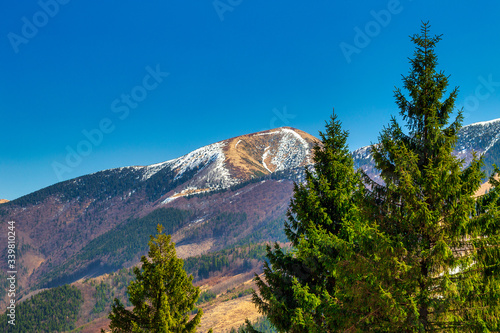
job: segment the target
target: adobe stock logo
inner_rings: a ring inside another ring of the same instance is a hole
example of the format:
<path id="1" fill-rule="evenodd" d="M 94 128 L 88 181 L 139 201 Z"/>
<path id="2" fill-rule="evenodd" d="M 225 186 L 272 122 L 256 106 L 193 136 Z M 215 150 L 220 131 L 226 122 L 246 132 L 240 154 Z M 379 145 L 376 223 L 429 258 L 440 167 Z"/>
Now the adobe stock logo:
<path id="1" fill-rule="evenodd" d="M 59 181 L 62 181 L 65 174 L 70 173 L 82 163 L 84 158 L 90 155 L 93 151 L 94 147 L 101 145 L 106 135 L 112 133 L 116 128 L 116 121 L 109 117 L 105 117 L 100 120 L 95 128 L 88 130 L 84 128 L 81 132 L 84 138 L 77 143 L 74 147 L 67 145 L 65 149 L 67 154 L 63 163 L 54 160 L 51 165 Z M 121 121 L 127 119 L 130 114 L 131 109 L 136 109 L 141 102 L 145 100 L 150 92 L 156 89 L 170 73 L 161 71 L 159 63 L 154 70 L 150 65 L 145 68 L 147 73 L 143 78 L 141 83 L 133 87 L 129 93 L 122 93 L 119 98 L 114 99 L 110 104 L 111 111 Z"/>
<path id="2" fill-rule="evenodd" d="M 500 86 L 500 81 L 493 81 L 493 75 L 489 74 L 487 78 L 483 77 L 482 75 L 478 77 L 479 84 L 476 87 L 473 94 L 470 95 L 465 98 L 462 105 L 458 105 L 459 109 L 462 108 L 467 112 L 463 116 L 467 118 L 471 112 L 477 111 L 481 103 L 489 99 L 497 90 Z"/>
<path id="3" fill-rule="evenodd" d="M 383 9 L 378 11 L 372 10 L 370 12 L 370 16 L 374 19 L 369 21 L 364 25 L 363 29 L 358 26 L 354 27 L 355 36 L 352 44 L 344 42 L 339 43 L 340 50 L 348 63 L 351 63 L 353 54 L 358 54 L 371 43 L 371 41 L 381 33 L 382 29 L 386 27 L 391 23 L 393 16 L 401 13 L 404 9 L 399 0 L 390 0 L 387 4 L 387 9 Z"/>
<path id="4" fill-rule="evenodd" d="M 272 112 L 273 112 L 274 116 L 270 118 L 269 123 L 269 127 L 261 129 L 260 132 L 283 126 L 290 126 L 290 120 L 296 118 L 295 114 L 288 113 L 287 106 L 284 106 L 281 111 L 277 108 L 273 108 Z"/>
<path id="5" fill-rule="evenodd" d="M 235 7 L 239 6 L 243 1 L 244 0 L 223 0 L 225 1 L 220 0 L 216 0 L 212 3 L 215 10 L 219 17 L 220 21 L 224 21 L 224 14 L 227 12 L 231 12 L 233 11 Z"/>
<path id="6" fill-rule="evenodd" d="M 28 44 L 30 40 L 37 36 L 39 29 L 45 27 L 51 19 L 59 13 L 60 5 L 67 5 L 71 0 L 38 0 L 38 6 L 42 9 L 32 14 L 34 15 L 30 19 L 25 16 L 21 17 L 23 24 L 19 35 L 13 32 L 8 32 L 7 37 L 15 53 L 19 53 L 19 46 L 22 44 Z"/>

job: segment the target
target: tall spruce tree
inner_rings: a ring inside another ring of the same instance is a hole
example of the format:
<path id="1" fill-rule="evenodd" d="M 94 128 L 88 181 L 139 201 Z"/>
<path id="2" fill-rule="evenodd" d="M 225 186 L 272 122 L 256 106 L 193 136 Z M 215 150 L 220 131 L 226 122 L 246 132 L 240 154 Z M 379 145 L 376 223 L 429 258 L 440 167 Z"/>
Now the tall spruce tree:
<path id="1" fill-rule="evenodd" d="M 315 148 L 315 172 L 307 172 L 306 183 L 295 187 L 286 232 L 293 249 L 287 252 L 276 246 L 268 251 L 269 264 L 264 267 L 264 279 L 256 278 L 260 294 L 254 294 L 254 302 L 280 332 L 487 332 L 500 330 L 500 240 L 499 183 L 492 178 L 493 190 L 483 197 L 474 197 L 485 175 L 480 170 L 482 162 L 475 158 L 468 167 L 452 154 L 463 117 L 460 110 L 451 122 L 458 89 L 454 89 L 445 97 L 449 78 L 437 70 L 437 59 L 434 49 L 441 38 L 429 36 L 429 24 L 423 23 L 421 33 L 410 38 L 416 45 L 414 57 L 410 59 L 411 71 L 403 80 L 407 95 L 396 89 L 395 96 L 406 130 L 393 118 L 389 126 L 382 131 L 379 143 L 372 146 L 372 153 L 384 183 L 380 185 L 363 176 L 364 185 L 360 183 L 358 174 L 354 172 L 345 141 L 347 136 L 334 117 L 325 134 L 321 134 L 324 146 Z"/>
<path id="2" fill-rule="evenodd" d="M 496 189 L 485 199 L 476 200 L 475 195 L 485 175 L 480 171 L 481 161 L 475 158 L 466 169 L 463 161 L 452 155 L 462 119 L 461 110 L 451 122 L 458 89 L 454 89 L 445 97 L 449 77 L 436 70 L 437 58 L 434 49 L 441 36 L 429 36 L 429 23 L 423 23 L 420 35 L 414 35 L 411 39 L 416 46 L 414 57 L 410 59 L 411 69 L 409 74 L 403 77 L 403 84 L 408 93 L 404 95 L 399 88 L 395 90 L 395 99 L 406 127 L 406 132 L 395 119 L 382 131 L 379 143 L 372 146 L 373 156 L 385 184 L 381 186 L 371 183 L 373 190 L 364 203 L 365 220 L 375 226 L 379 243 L 372 246 L 371 253 L 364 252 L 364 258 L 378 256 L 380 262 L 392 262 L 395 269 L 378 271 L 371 280 L 363 278 L 360 284 L 373 290 L 367 297 L 375 305 L 357 327 L 381 328 L 385 331 L 427 332 L 432 331 L 467 332 L 486 332 L 499 330 L 500 310 L 500 258 L 499 239 L 500 221 L 497 202 L 498 194 Z M 391 301 L 390 314 L 379 307 L 387 301 Z M 372 272 L 372 268 L 366 266 L 358 271 Z M 386 249 L 381 252 L 380 243 Z M 367 240 L 360 237 L 361 244 Z"/>
<path id="3" fill-rule="evenodd" d="M 340 123 L 334 115 L 326 126 L 326 132 L 320 134 L 322 145 L 314 147 L 314 171 L 306 170 L 306 183 L 296 184 L 288 215 L 289 222 L 285 224 L 285 232 L 292 245 L 292 251 L 285 251 L 275 244 L 274 249 L 268 248 L 268 258 L 271 265 L 265 264 L 264 273 L 265 279 L 256 278 L 260 296 L 254 292 L 253 300 L 260 310 L 280 332 L 334 332 L 343 318 L 336 295 L 337 278 L 336 267 L 342 258 L 339 254 L 348 244 L 350 228 L 359 215 L 356 204 L 363 188 L 359 175 L 355 173 L 352 159 L 347 146 L 348 133 L 342 130 Z"/>
<path id="4" fill-rule="evenodd" d="M 183 267 L 183 260 L 176 257 L 175 244 L 170 241 L 171 237 L 162 233 L 162 225 L 157 225 L 158 234 L 155 238 L 151 236 L 148 255 L 141 258 L 142 268 L 135 267 L 134 272 L 137 278 L 129 284 L 128 291 L 130 301 L 134 307 L 132 311 L 126 309 L 122 303 L 116 298 L 109 317 L 111 321 L 110 326 L 112 332 L 190 333 L 194 333 L 201 320 L 202 310 L 198 310 L 197 314 L 190 320 L 190 315 L 199 296 L 199 288 L 192 285 L 192 276 L 188 276 Z"/>

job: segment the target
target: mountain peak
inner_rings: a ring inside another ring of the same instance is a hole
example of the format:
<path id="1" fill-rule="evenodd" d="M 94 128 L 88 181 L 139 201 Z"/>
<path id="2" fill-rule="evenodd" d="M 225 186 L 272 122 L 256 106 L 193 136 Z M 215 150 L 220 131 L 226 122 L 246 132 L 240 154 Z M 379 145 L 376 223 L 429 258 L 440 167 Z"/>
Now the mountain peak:
<path id="1" fill-rule="evenodd" d="M 311 164 L 310 154 L 312 148 L 319 140 L 304 132 L 290 127 L 280 127 L 280 128 L 268 130 L 236 137 L 225 141 L 224 151 L 228 168 L 231 172 L 232 176 L 242 180 L 246 180 L 255 176 L 259 176 L 275 172 Z"/>
<path id="2" fill-rule="evenodd" d="M 320 140 L 305 132 L 291 127 L 281 127 L 277 128 L 239 136 L 208 145 L 195 150 L 179 158 L 145 167 L 143 179 L 148 179 L 162 170 L 168 168 L 175 171 L 175 179 L 179 179 L 188 172 L 197 170 L 195 175 L 175 190 L 174 198 L 188 194 L 226 188 L 251 179 L 277 172 L 304 166 L 312 163 L 311 158 L 312 147 Z"/>

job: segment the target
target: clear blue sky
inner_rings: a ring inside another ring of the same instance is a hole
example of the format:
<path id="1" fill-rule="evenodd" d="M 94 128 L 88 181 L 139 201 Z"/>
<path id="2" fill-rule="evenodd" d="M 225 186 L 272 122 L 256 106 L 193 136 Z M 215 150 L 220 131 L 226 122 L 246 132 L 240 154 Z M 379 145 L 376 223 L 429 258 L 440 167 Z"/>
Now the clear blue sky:
<path id="1" fill-rule="evenodd" d="M 88 1 L 64 0 L 20 1 L 6 0 L 0 15 L 0 113 L 0 198 L 13 199 L 62 180 L 113 167 L 151 164 L 177 157 L 201 146 L 231 137 L 285 125 L 295 127 L 316 135 L 334 108 L 350 134 L 350 148 L 355 149 L 376 141 L 380 130 L 397 111 L 393 96 L 394 86 L 401 87 L 401 75 L 409 71 L 408 58 L 414 52 L 408 36 L 419 32 L 421 20 L 430 20 L 433 33 L 443 34 L 443 41 L 438 44 L 439 68 L 449 74 L 451 86 L 460 86 L 458 105 L 468 101 L 465 124 L 500 117 L 500 43 L 499 2 L 403 0 L 399 1 L 267 1 L 253 0 L 187 1 Z M 79 152 L 79 158 L 67 158 L 71 151 Z M 85 130 L 93 142 L 84 135 Z"/>

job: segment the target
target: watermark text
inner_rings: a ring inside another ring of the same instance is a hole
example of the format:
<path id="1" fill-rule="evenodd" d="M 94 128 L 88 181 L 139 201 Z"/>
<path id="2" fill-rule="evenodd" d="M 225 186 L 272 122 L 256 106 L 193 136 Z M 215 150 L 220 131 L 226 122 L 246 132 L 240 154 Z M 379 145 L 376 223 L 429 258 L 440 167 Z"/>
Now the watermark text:
<path id="1" fill-rule="evenodd" d="M 8 287 L 7 294 L 8 298 L 8 302 L 6 314 L 8 318 L 8 323 L 11 325 L 15 325 L 16 315 L 16 290 L 17 280 L 16 257 L 16 238 L 15 221 L 9 221 L 7 224 L 7 238 L 8 242 L 7 249 L 7 264 L 8 268 L 7 275 Z"/>
<path id="2" fill-rule="evenodd" d="M 67 5 L 71 0 L 41 0 L 37 2 L 40 9 L 37 11 L 29 18 L 25 16 L 21 17 L 22 25 L 20 31 L 20 33 L 8 32 L 7 37 L 15 53 L 19 53 L 20 49 L 19 50 L 20 45 L 29 43 L 29 41 L 36 37 L 40 29 L 44 27 L 49 23 L 50 19 L 54 18 L 60 12 L 60 5 Z"/>

